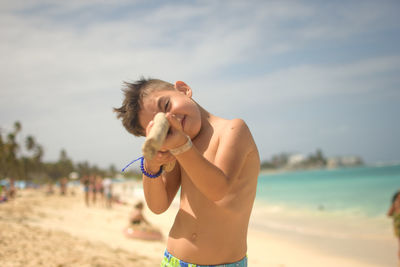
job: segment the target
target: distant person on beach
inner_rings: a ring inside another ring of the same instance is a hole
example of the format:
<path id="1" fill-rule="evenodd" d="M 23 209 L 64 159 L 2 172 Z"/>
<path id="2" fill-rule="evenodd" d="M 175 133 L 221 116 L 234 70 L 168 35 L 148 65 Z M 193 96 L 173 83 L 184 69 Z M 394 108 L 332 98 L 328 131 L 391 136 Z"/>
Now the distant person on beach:
<path id="1" fill-rule="evenodd" d="M 12 178 L 10 178 L 9 181 L 9 185 L 7 191 L 7 196 L 9 200 L 14 199 L 16 197 L 16 193 L 15 180 Z"/>
<path id="2" fill-rule="evenodd" d="M 47 184 L 46 196 L 47 195 L 53 195 L 54 193 L 54 186 L 52 181 L 49 181 Z"/>
<path id="3" fill-rule="evenodd" d="M 67 190 L 68 178 L 64 177 L 60 179 L 60 194 L 64 196 L 67 195 Z"/>
<path id="4" fill-rule="evenodd" d="M 112 192 L 112 180 L 109 178 L 105 178 L 102 183 L 103 188 L 103 192 L 105 199 L 105 204 L 107 208 L 112 208 L 112 201 L 113 197 Z"/>
<path id="5" fill-rule="evenodd" d="M 94 175 L 90 175 L 89 178 L 89 184 L 90 192 L 92 195 L 92 202 L 94 206 L 96 203 L 97 190 L 96 183 L 96 176 Z"/>
<path id="6" fill-rule="evenodd" d="M 392 203 L 390 208 L 389 209 L 387 214 L 388 216 L 393 218 L 393 222 L 394 230 L 395 235 L 398 240 L 399 247 L 398 248 L 398 258 L 400 262 L 400 190 L 395 193 L 395 194 L 392 198 Z"/>
<path id="7" fill-rule="evenodd" d="M 100 201 L 103 206 L 104 202 L 104 194 L 103 179 L 99 174 L 97 177 L 96 175 L 95 182 L 96 192 L 97 192 L 100 198 Z"/>
<path id="8" fill-rule="evenodd" d="M 89 176 L 85 175 L 81 178 L 81 182 L 83 186 L 84 195 L 84 199 L 86 206 L 89 206 L 89 197 L 90 185 Z"/>
<path id="9" fill-rule="evenodd" d="M 0 203 L 2 202 L 6 202 L 7 200 L 7 189 L 4 187 L 6 186 L 0 185 Z"/>
<path id="10" fill-rule="evenodd" d="M 171 204 L 180 187 L 181 188 L 180 207 L 168 237 L 167 246 L 161 266 L 186 266 L 190 264 L 206 265 L 247 266 L 247 232 L 249 220 L 256 193 L 257 179 L 260 167 L 260 161 L 258 151 L 250 131 L 244 121 L 240 119 L 228 120 L 212 115 L 192 99 L 193 90 L 185 83 L 179 80 L 174 84 L 154 79 L 142 79 L 134 83 L 126 83 L 125 98 L 121 107 L 115 110 L 127 130 L 137 136 L 146 136 L 152 127 L 155 113 L 164 112 L 170 125 L 169 133 L 161 149 L 153 159 L 142 161 L 143 187 L 148 208 L 157 214 L 165 212 Z M 176 160 L 176 164 L 172 172 L 162 172 L 162 165 Z M 220 99 L 222 105 L 225 99 Z"/>

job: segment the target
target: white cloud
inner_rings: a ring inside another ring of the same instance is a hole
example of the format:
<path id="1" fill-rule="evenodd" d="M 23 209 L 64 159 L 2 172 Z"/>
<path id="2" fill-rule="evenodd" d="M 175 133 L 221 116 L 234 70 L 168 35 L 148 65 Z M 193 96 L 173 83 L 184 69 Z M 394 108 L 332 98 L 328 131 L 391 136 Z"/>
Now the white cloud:
<path id="1" fill-rule="evenodd" d="M 249 79 L 231 82 L 221 82 L 213 85 L 218 89 L 213 92 L 214 98 L 208 101 L 214 107 L 220 107 L 221 112 L 226 109 L 230 111 L 235 110 L 237 114 L 246 113 L 246 109 L 252 109 L 256 108 L 261 111 L 265 107 L 269 107 L 272 105 L 289 105 L 294 102 L 298 103 L 322 97 L 325 98 L 333 96 L 353 97 L 351 96 L 368 97 L 368 93 L 374 92 L 381 95 L 389 93 L 393 90 L 391 84 L 399 82 L 397 74 L 388 77 L 382 73 L 400 73 L 400 55 L 389 56 L 365 59 L 338 65 L 302 65 L 280 70 Z M 221 107 L 221 99 L 226 99 L 229 95 L 229 100 Z M 201 98 L 206 99 L 205 95 Z M 397 96 L 400 97 L 400 91 Z"/>
<path id="2" fill-rule="evenodd" d="M 353 59 L 335 65 L 312 61 L 299 63 L 291 60 L 292 54 L 314 46 L 328 54 L 319 43 L 357 41 L 358 37 L 371 32 L 378 32 L 382 29 L 393 29 L 392 22 L 397 5 L 386 6 L 372 1 L 361 4 L 352 3 L 345 5 L 330 4 L 329 8 L 321 5 L 297 2 L 233 1 L 228 4 L 212 1 L 190 4 L 175 3 L 163 4 L 151 8 L 139 1 L 135 2 L 122 0 L 117 2 L 101 1 L 68 1 L 56 4 L 51 1 L 7 1 L 0 6 L 0 58 L 0 119 L 2 124 L 9 124 L 18 119 L 44 143 L 51 158 L 58 156 L 59 147 L 64 147 L 79 159 L 88 159 L 105 164 L 110 160 L 115 163 L 129 159 L 140 151 L 140 142 L 126 134 L 121 137 L 122 127 L 111 112 L 111 107 L 120 105 L 122 97 L 120 90 L 123 80 L 133 80 L 142 75 L 156 77 L 172 81 L 182 78 L 194 87 L 195 98 L 203 105 L 218 115 L 244 117 L 253 123 L 264 124 L 260 111 L 268 111 L 278 106 L 333 95 L 351 95 L 388 91 L 398 82 L 398 77 L 389 73 L 399 73 L 399 57 L 397 52 Z M 253 62 L 271 62 L 272 68 L 264 71 L 252 66 Z M 229 73 L 230 69 L 239 69 L 248 65 L 248 73 L 238 77 Z M 290 62 L 275 68 L 272 63 L 280 60 Z M 112 155 L 104 156 L 103 149 Z"/>

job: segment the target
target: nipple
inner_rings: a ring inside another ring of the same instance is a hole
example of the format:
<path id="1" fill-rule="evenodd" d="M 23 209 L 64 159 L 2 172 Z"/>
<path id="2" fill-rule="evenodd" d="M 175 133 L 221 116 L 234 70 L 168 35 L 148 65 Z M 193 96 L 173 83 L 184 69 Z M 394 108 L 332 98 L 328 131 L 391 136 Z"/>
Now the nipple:
<path id="1" fill-rule="evenodd" d="M 194 232 L 191 236 L 191 240 L 194 241 L 197 239 L 197 234 L 195 233 Z"/>

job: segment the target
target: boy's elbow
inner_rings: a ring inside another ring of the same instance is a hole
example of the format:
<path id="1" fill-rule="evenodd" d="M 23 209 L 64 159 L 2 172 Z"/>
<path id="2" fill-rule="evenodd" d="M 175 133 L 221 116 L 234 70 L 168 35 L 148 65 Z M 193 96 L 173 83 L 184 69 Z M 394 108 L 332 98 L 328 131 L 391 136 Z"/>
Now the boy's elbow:
<path id="1" fill-rule="evenodd" d="M 159 203 L 155 202 L 147 201 L 147 205 L 151 212 L 152 212 L 158 215 L 164 213 L 168 208 L 168 206 L 161 203 Z"/>
<path id="2" fill-rule="evenodd" d="M 161 209 L 159 210 L 152 210 L 153 213 L 157 215 L 159 215 L 165 212 L 165 210 Z"/>
<path id="3" fill-rule="evenodd" d="M 165 212 L 167 208 L 162 207 L 158 206 L 152 207 L 153 206 L 148 206 L 149 208 L 153 213 L 158 215 L 161 214 Z"/>

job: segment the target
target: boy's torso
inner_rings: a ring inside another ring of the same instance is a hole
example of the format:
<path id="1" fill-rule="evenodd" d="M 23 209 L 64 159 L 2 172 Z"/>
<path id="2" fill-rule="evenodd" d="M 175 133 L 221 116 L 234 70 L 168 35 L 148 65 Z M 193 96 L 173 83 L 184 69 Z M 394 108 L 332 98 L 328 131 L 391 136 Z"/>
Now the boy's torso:
<path id="1" fill-rule="evenodd" d="M 257 178 L 259 169 L 259 159 L 257 149 L 252 139 L 250 148 L 248 154 L 238 176 L 227 195 L 219 201 L 215 202 L 210 200 L 198 190 L 183 169 L 181 169 L 181 195 L 180 208 L 169 235 L 167 249 L 174 256 L 188 262 L 199 264 L 216 264 L 234 262 L 240 260 L 246 255 L 247 247 L 246 243 L 248 223 L 256 191 Z M 203 138 L 194 141 L 194 145 L 205 158 L 213 163 L 218 149 L 219 139 L 223 133 L 225 120 L 221 119 L 220 124 L 213 127 L 213 132 L 204 134 Z"/>

